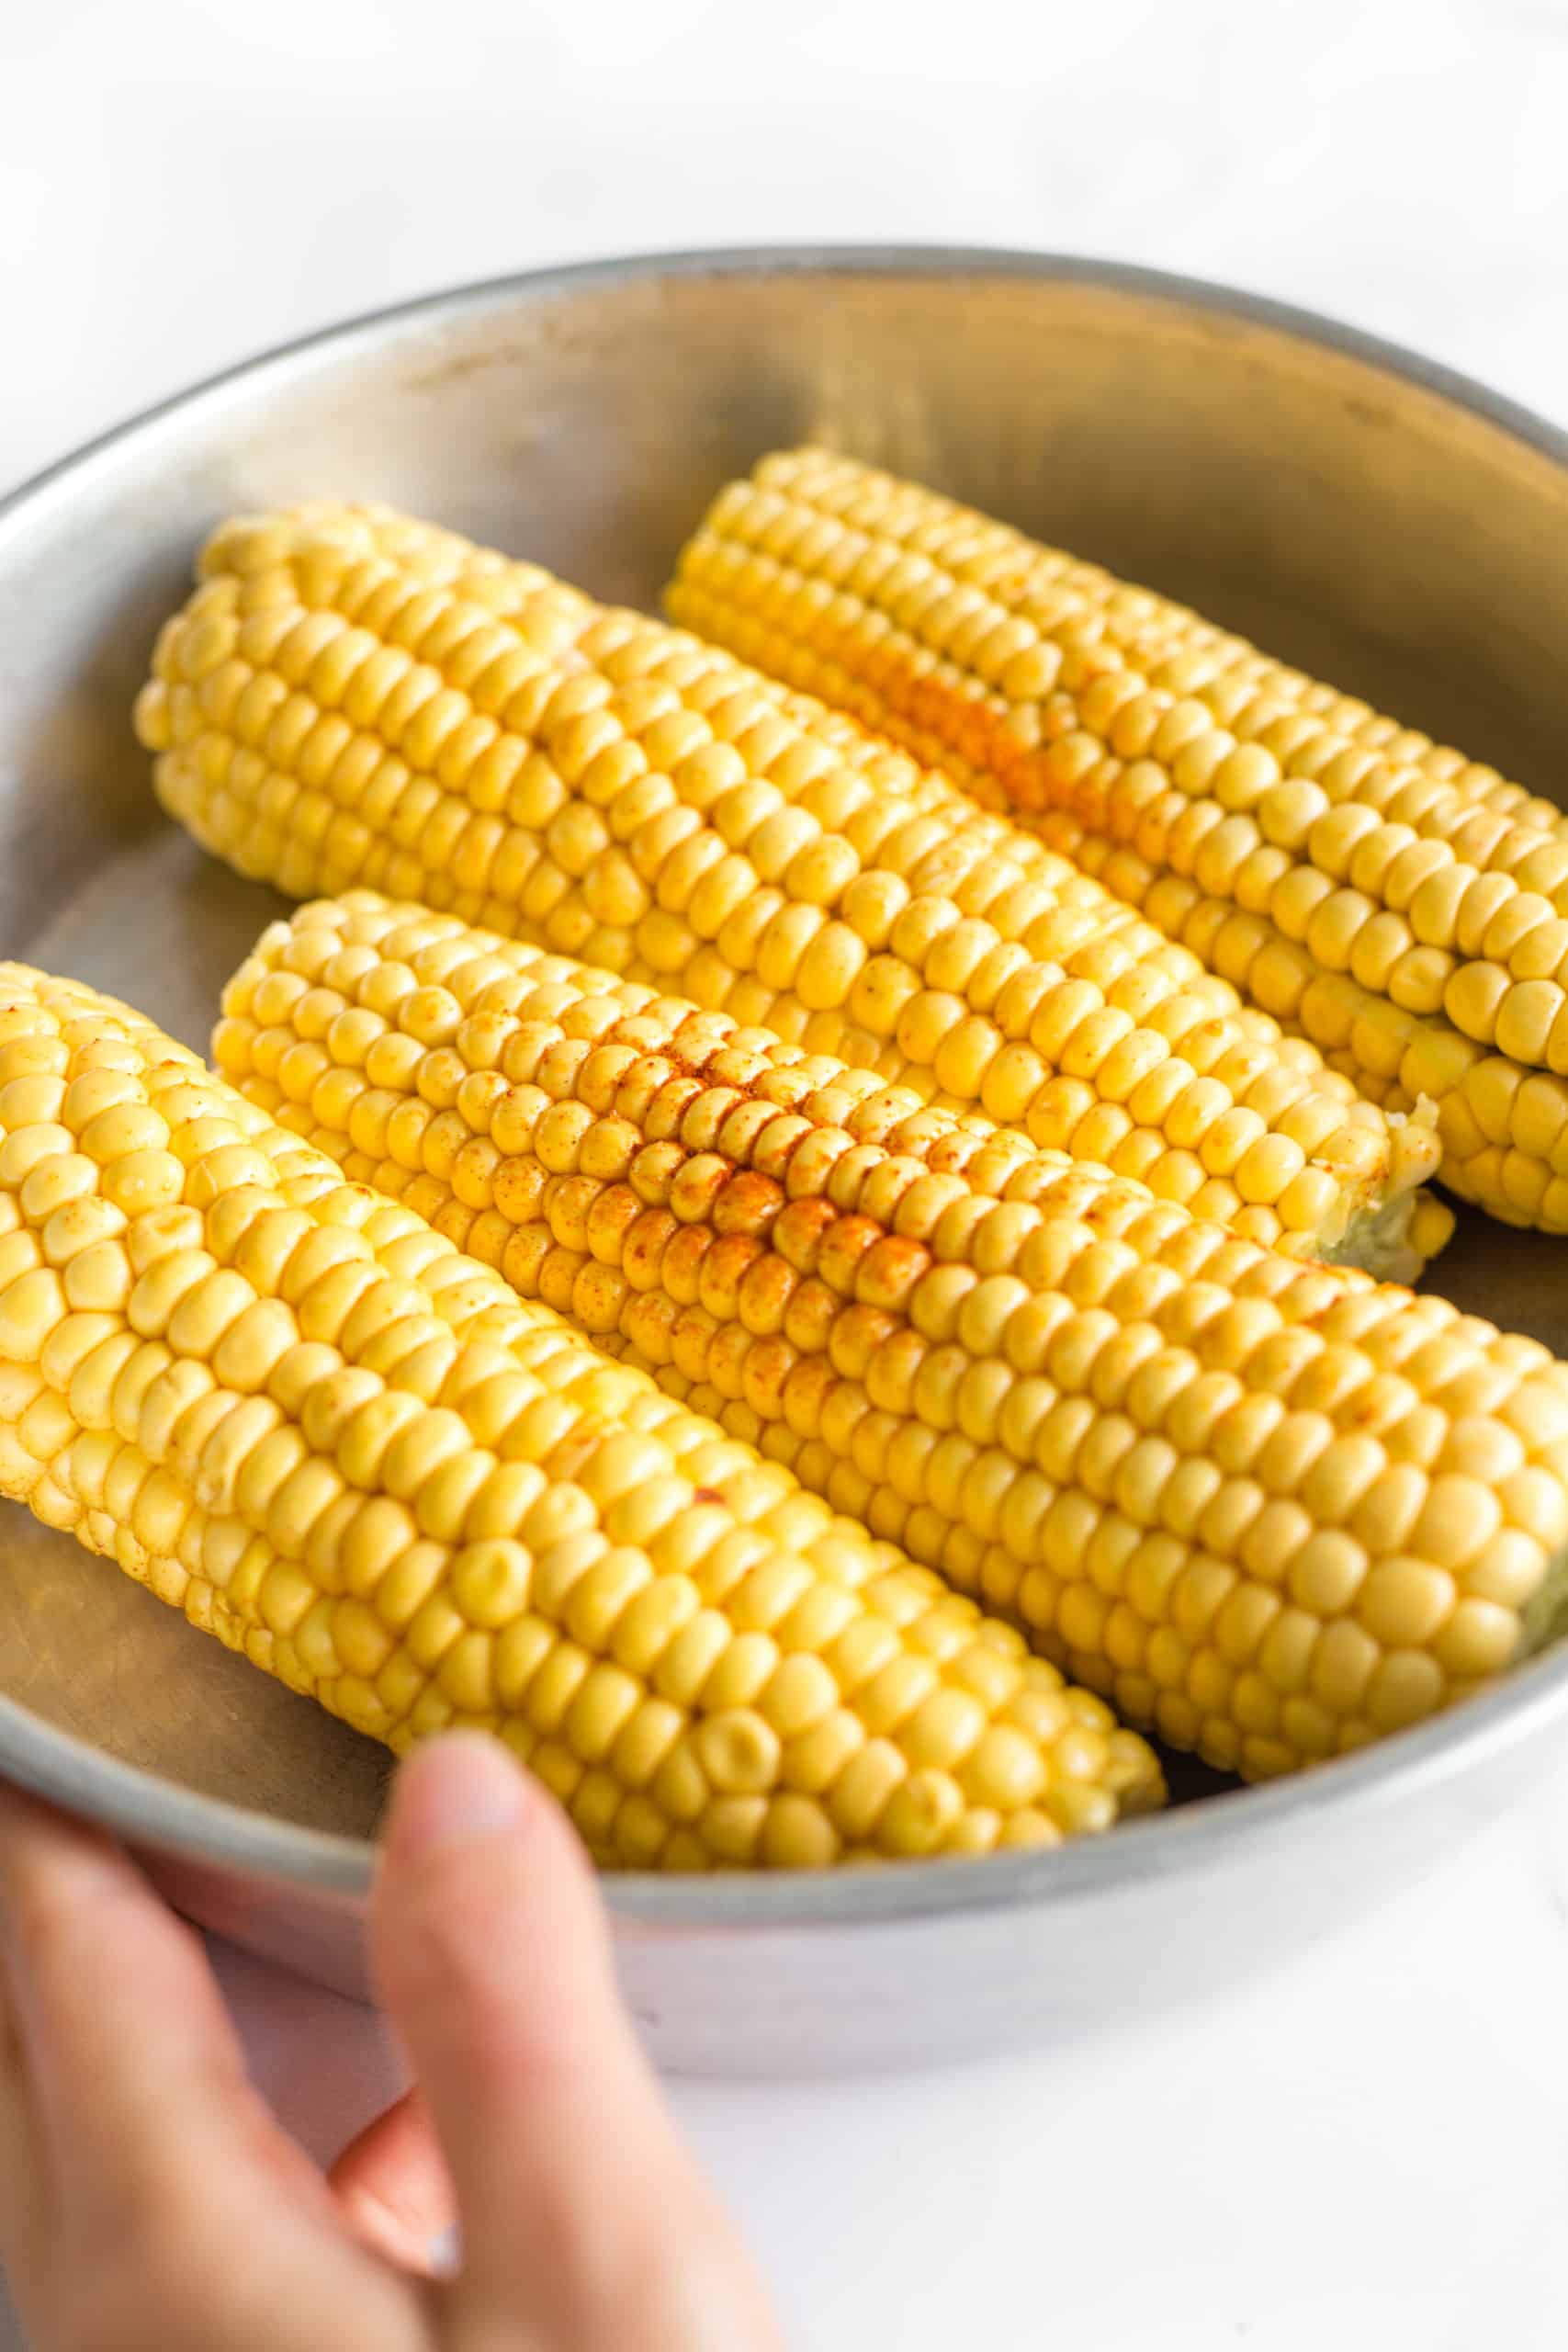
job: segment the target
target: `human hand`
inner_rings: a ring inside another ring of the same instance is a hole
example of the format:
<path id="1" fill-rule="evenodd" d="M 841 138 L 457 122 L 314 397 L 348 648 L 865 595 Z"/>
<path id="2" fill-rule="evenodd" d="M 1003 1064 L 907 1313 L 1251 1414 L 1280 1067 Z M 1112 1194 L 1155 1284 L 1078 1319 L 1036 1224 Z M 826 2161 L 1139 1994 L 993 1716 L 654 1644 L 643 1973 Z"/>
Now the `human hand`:
<path id="1" fill-rule="evenodd" d="M 323 2175 L 280 2127 L 254 2087 L 198 1938 L 164 1907 L 134 1864 L 106 1839 L 14 1791 L 0 1791 L 0 2250 L 35 2352 L 777 2352 L 782 2339 L 745 2254 L 676 2135 L 616 1992 L 593 1874 L 558 1808 L 493 1742 L 459 1735 L 421 1748 L 400 1770 L 370 1912 L 371 1964 L 418 2083 Z M 453 2276 L 439 2275 L 456 2223 L 464 2253 Z"/>

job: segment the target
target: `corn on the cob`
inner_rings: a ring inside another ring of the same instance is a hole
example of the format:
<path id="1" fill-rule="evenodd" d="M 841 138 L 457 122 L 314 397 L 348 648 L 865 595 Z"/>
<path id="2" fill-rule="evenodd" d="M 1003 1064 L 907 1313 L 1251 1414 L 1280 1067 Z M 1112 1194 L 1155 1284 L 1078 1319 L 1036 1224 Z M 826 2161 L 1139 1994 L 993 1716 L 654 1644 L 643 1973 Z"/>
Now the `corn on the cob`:
<path id="1" fill-rule="evenodd" d="M 1494 775 L 1277 664 L 1179 608 L 855 462 L 806 450 L 771 458 L 723 493 L 684 555 L 669 602 L 674 615 L 797 686 L 808 686 L 957 775 L 983 801 L 1027 816 L 1055 809 L 1128 859 L 1098 870 L 1175 936 L 1213 936 L 1231 909 L 1229 972 L 1244 990 L 1367 1078 L 1392 1105 L 1389 1074 L 1408 1057 L 1459 1091 L 1444 1172 L 1458 1189 L 1509 1219 L 1568 1230 L 1568 1013 L 1559 1023 L 1568 933 L 1568 819 Z M 1129 883 L 1139 870 L 1169 888 L 1165 908 Z"/>
<path id="2" fill-rule="evenodd" d="M 1403 1011 L 1361 987 L 1348 974 L 1320 970 L 1304 946 L 1282 934 L 1267 918 L 1206 894 L 1186 877 L 1156 869 L 1131 849 L 1087 830 L 1063 810 L 1026 821 L 1041 839 L 1096 877 L 1278 1019 L 1286 1031 L 1313 1039 L 1329 1066 L 1348 1075 L 1367 1097 L 1395 1114 L 1425 1100 L 1435 1108 L 1444 1183 L 1501 1221 L 1553 1233 L 1568 1232 L 1568 1083 L 1551 1073 L 1526 1069 L 1463 1037 L 1442 1019 Z"/>
<path id="3" fill-rule="evenodd" d="M 1449 1213 L 1416 1188 L 1438 1155 L 1422 1118 L 1390 1122 L 1307 1047 L 1243 1009 L 1231 988 L 1047 849 L 833 714 L 766 685 L 724 654 L 632 614 L 605 611 L 452 540 L 380 513 L 308 509 L 220 530 L 202 561 L 207 582 L 164 632 L 137 716 L 165 805 L 231 861 L 299 895 L 366 883 L 683 992 L 699 1002 L 1026 1131 L 1035 1141 L 1096 1158 L 1261 1242 L 1412 1275 L 1448 1235 Z"/>
<path id="4" fill-rule="evenodd" d="M 1048 1652 L 1136 1720 L 1220 1766 L 1258 1777 L 1352 1747 L 1459 1697 L 1544 1636 L 1562 1605 L 1568 1527 L 1568 1372 L 1537 1345 L 1348 1271 L 1293 1266 L 1088 1162 L 1074 1162 L 642 987 L 359 892 L 274 926 L 230 988 L 214 1052 L 245 1091 L 366 1181 L 403 1198 L 529 1295 L 541 1295 L 880 1532 L 1032 1628 Z"/>
<path id="5" fill-rule="evenodd" d="M 130 1012 L 79 987 L 0 966 L 0 1491 L 119 1565 L 257 1664 L 395 1748 L 455 1722 L 497 1730 L 568 1804 L 599 1860 L 669 1868 L 806 1863 L 1046 1843 L 1158 1800 L 1159 1770 L 1148 1748 L 998 1623 L 633 1373 L 607 1363 L 547 1307 L 526 1304 L 408 1209 L 344 1182 L 341 1171 Z"/>

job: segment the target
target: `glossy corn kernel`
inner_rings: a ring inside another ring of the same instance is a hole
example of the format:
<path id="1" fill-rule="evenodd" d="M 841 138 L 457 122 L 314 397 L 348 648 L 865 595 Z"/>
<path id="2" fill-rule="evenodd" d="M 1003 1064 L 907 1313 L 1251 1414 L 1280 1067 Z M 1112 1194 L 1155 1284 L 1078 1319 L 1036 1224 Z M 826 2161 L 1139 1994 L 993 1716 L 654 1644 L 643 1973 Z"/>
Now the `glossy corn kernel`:
<path id="1" fill-rule="evenodd" d="M 1522 1067 L 1568 1077 L 1568 819 L 1484 769 L 1274 662 L 1177 606 L 854 461 L 807 449 L 773 458 L 722 493 L 682 560 L 669 601 L 673 614 L 793 685 L 809 688 L 956 773 L 988 803 L 1035 815 L 1053 809 L 1215 902 L 1264 921 L 1321 973 L 1345 976 L 1403 1018 L 1428 1019 Z"/>
<path id="2" fill-rule="evenodd" d="M 73 984 L 0 966 L 0 1492 L 104 1555 L 256 1664 L 395 1749 L 454 1724 L 496 1732 L 564 1800 L 602 1861 L 651 1867 L 795 1866 L 1050 1843 L 1159 1801 L 1159 1769 L 1146 1746 L 998 1623 L 801 1488 L 792 1476 L 619 1365 L 400 1205 L 360 1186 L 130 1012 Z"/>
<path id="3" fill-rule="evenodd" d="M 1155 1199 L 1142 1187 L 676 1001 L 431 913 L 355 894 L 273 926 L 228 990 L 216 1057 L 256 1102 L 536 1295 L 960 1588 L 1027 1624 L 1048 1653 L 1138 1723 L 1224 1767 L 1259 1777 L 1349 1748 L 1466 1693 L 1545 1635 L 1561 1606 L 1568 1532 L 1568 1372 L 1537 1345 L 1351 1271 L 1303 1267 Z"/>
<path id="4" fill-rule="evenodd" d="M 1438 1155 L 1425 1117 L 1389 1118 L 1161 934 L 1046 847 L 821 707 L 782 694 L 722 653 L 638 616 L 594 608 L 523 566 L 516 572 L 441 534 L 427 562 L 419 526 L 344 508 L 228 526 L 202 560 L 207 582 L 164 632 L 137 714 L 164 800 L 209 846 L 297 895 L 366 884 L 683 993 L 699 1003 L 1026 1132 L 1034 1141 L 1095 1159 L 1261 1242 L 1412 1275 L 1442 1221 L 1416 1192 Z"/>

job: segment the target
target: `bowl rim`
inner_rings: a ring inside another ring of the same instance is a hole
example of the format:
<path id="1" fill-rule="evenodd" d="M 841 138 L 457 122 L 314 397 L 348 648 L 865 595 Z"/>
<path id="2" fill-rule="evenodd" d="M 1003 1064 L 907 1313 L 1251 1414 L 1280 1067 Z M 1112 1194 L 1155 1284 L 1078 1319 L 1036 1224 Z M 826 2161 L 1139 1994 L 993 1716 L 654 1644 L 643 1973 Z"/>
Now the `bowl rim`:
<path id="1" fill-rule="evenodd" d="M 1568 1645 L 1524 1664 L 1459 1709 L 1301 1775 L 1207 1799 L 1046 1851 L 904 1864 L 892 1871 L 671 1876 L 637 1871 L 605 1873 L 604 1892 L 617 1923 L 653 1929 L 822 1929 L 1069 1905 L 1148 1877 L 1217 1867 L 1240 1849 L 1307 1827 L 1329 1835 L 1349 1806 L 1372 1815 L 1453 1780 L 1478 1760 L 1499 1756 L 1568 1714 Z M 765 243 L 635 254 L 512 272 L 416 296 L 322 326 L 237 361 L 151 404 L 52 462 L 0 498 L 0 542 L 26 528 L 120 449 L 236 391 L 279 382 L 409 323 L 449 323 L 509 301 L 686 277 L 1021 277 L 1082 285 L 1267 329 L 1386 373 L 1501 431 L 1568 473 L 1568 435 L 1537 413 L 1446 366 L 1308 309 L 1202 278 L 1095 257 L 999 247 L 920 243 Z M 148 1849 L 192 1864 L 234 1870 L 353 1904 L 364 1899 L 374 1871 L 375 1841 L 310 1828 L 206 1794 L 112 1757 L 0 1694 L 0 1774 Z"/>

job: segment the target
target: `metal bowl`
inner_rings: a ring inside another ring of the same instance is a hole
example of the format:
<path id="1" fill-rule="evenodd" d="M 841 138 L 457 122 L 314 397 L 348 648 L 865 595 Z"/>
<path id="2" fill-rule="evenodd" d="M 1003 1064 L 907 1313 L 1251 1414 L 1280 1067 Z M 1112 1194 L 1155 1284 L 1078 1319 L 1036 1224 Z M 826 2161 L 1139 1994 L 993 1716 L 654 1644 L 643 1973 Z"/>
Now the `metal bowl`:
<path id="1" fill-rule="evenodd" d="M 155 811 L 128 717 L 158 622 L 185 594 L 194 547 L 222 512 L 327 492 L 392 500 L 541 560 L 606 597 L 650 604 L 710 492 L 769 446 L 813 436 L 888 463 L 1166 589 L 1548 792 L 1568 703 L 1568 441 L 1477 388 L 1318 320 L 1179 279 L 1102 266 L 987 252 L 781 250 L 642 259 L 542 273 L 441 296 L 333 331 L 231 372 L 124 427 L 32 483 L 0 510 L 0 949 L 124 993 L 194 1045 L 205 1043 L 220 984 L 277 902 L 209 863 Z M 615 1879 L 607 1885 L 626 1985 L 657 2053 L 673 2067 L 739 2073 L 833 2070 L 957 2054 L 1184 1998 L 1301 1947 L 1447 1856 L 1508 1796 L 1568 1755 L 1568 1655 L 1556 1654 L 1445 1718 L 1285 1785 L 1218 1793 L 1063 1853 L 792 1878 Z M 333 1985 L 362 1986 L 360 1922 L 386 1767 L 381 1752 L 196 1634 L 124 1577 L 0 1506 L 0 1770 L 123 1834 L 193 1917 Z M 1568 1347 L 1563 1247 L 1468 1220 L 1438 1276 L 1462 1302 Z"/>

